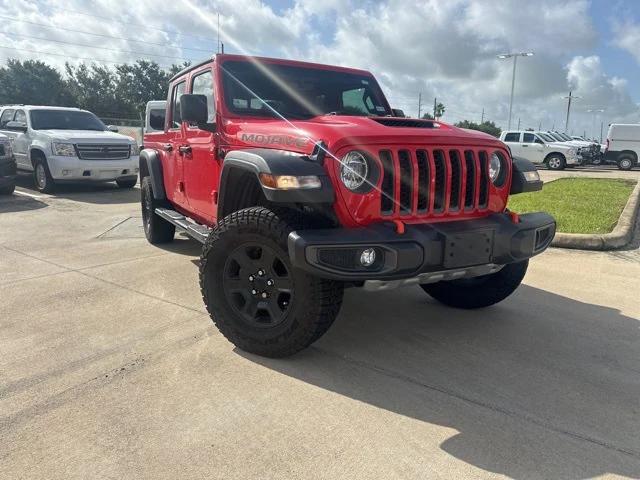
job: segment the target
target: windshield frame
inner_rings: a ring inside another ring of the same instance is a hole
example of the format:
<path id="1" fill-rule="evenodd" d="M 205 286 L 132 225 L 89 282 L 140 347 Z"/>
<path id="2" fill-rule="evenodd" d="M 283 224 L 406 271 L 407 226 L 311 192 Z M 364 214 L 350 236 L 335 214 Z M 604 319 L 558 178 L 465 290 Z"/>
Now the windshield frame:
<path id="1" fill-rule="evenodd" d="M 378 113 L 356 115 L 362 117 L 380 117 L 393 116 L 391 106 L 374 76 L 368 72 L 321 65 L 292 62 L 266 61 L 262 59 L 258 62 L 244 59 L 226 59 L 217 63 L 218 101 L 224 116 L 235 118 L 250 119 L 276 119 L 280 117 L 263 104 L 263 110 L 242 112 L 233 107 L 231 97 L 228 93 L 227 86 L 228 82 L 233 82 L 237 84 L 236 80 L 229 76 L 227 72 L 236 73 L 225 67 L 229 64 L 253 64 L 258 63 L 273 72 L 280 68 L 287 68 L 318 72 L 328 72 L 348 76 L 353 76 L 367 81 L 367 87 L 376 95 L 378 104 L 374 105 Z M 306 121 L 319 116 L 334 114 L 341 115 L 352 115 L 347 113 L 318 110 L 317 114 L 307 109 L 304 115 L 297 115 L 304 112 L 291 112 L 281 111 L 276 107 L 272 107 L 283 117 L 290 121 Z M 297 102 L 300 109 L 307 108 L 290 95 L 288 99 Z M 300 99 L 307 100 L 304 96 L 298 92 Z M 253 68 L 261 69 L 260 65 Z M 384 108 L 384 111 L 378 109 L 378 107 Z M 247 95 L 252 96 L 247 90 Z"/>
<path id="2" fill-rule="evenodd" d="M 553 143 L 557 141 L 553 137 L 548 134 L 543 132 L 540 132 L 536 134 L 543 139 L 542 140 L 548 143 Z"/>
<path id="3" fill-rule="evenodd" d="M 29 120 L 31 124 L 31 128 L 34 130 L 56 130 L 79 131 L 107 131 L 107 127 L 96 115 L 91 112 L 82 110 L 49 109 L 42 108 L 40 109 L 35 109 L 29 110 Z M 97 125 L 101 126 L 101 129 L 95 128 L 66 128 L 63 126 L 52 127 L 46 124 L 43 126 L 38 125 L 38 121 L 34 121 L 34 112 L 36 116 L 41 113 L 51 114 L 52 113 L 57 114 L 56 113 L 86 116 L 97 122 Z"/>

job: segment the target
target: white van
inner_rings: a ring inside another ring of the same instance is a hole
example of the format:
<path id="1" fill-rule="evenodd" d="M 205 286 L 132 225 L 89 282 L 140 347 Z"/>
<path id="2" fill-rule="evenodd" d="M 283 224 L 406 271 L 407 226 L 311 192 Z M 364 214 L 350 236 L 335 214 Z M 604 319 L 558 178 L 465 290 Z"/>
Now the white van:
<path id="1" fill-rule="evenodd" d="M 620 170 L 630 170 L 635 166 L 639 166 L 640 144 L 640 124 L 611 124 L 608 131 L 606 143 L 605 158 L 607 162 L 615 162 Z"/>
<path id="2" fill-rule="evenodd" d="M 161 100 L 159 101 L 151 101 L 147 102 L 145 116 L 145 122 L 144 133 L 164 131 L 166 104 L 166 100 Z"/>

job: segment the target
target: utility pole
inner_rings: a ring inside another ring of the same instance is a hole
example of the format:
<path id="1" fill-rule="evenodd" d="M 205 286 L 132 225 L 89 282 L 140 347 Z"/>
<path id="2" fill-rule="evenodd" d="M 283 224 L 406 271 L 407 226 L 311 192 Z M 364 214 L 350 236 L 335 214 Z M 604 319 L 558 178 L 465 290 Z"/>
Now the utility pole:
<path id="1" fill-rule="evenodd" d="M 481 126 L 484 122 L 484 117 L 485 111 L 483 107 L 482 111 L 481 122 Z"/>
<path id="2" fill-rule="evenodd" d="M 418 105 L 418 119 L 422 118 L 421 117 L 421 108 L 422 104 L 421 97 L 421 92 L 419 92 Z"/>
<path id="3" fill-rule="evenodd" d="M 436 115 L 437 111 L 437 97 L 435 97 L 434 100 L 433 115 L 434 119 L 438 120 L 437 119 Z"/>
<path id="4" fill-rule="evenodd" d="M 220 15 L 218 11 L 217 16 L 217 53 L 220 53 Z"/>
<path id="5" fill-rule="evenodd" d="M 511 128 L 512 110 L 513 105 L 514 91 L 516 74 L 516 70 L 517 60 L 518 56 L 529 57 L 535 54 L 532 52 L 520 52 L 516 53 L 510 53 L 498 55 L 497 58 L 504 59 L 513 58 L 513 62 L 512 79 L 510 99 L 509 109 L 508 130 L 512 129 Z"/>
<path id="6" fill-rule="evenodd" d="M 601 121 L 600 130 L 600 142 L 602 145 L 603 131 L 603 121 Z"/>
<path id="7" fill-rule="evenodd" d="M 518 132 L 520 130 L 521 120 L 522 119 L 518 118 L 518 126 L 517 128 Z"/>
<path id="8" fill-rule="evenodd" d="M 571 104 L 573 99 L 579 99 L 583 97 L 581 97 L 572 95 L 572 91 L 570 91 L 568 96 L 567 97 L 563 97 L 564 99 L 568 99 L 567 110 L 565 128 L 565 133 L 569 132 L 568 131 Z"/>
<path id="9" fill-rule="evenodd" d="M 541 120 L 539 123 L 539 127 L 538 131 L 541 131 L 542 130 L 541 125 Z"/>

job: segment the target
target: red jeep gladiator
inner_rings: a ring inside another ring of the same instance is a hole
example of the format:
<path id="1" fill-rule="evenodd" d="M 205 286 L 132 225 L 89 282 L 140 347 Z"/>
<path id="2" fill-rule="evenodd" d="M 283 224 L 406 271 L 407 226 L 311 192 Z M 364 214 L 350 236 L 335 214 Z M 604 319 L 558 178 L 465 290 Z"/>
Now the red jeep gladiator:
<path id="1" fill-rule="evenodd" d="M 465 130 L 436 121 L 401 118 L 392 110 L 375 78 L 367 71 L 301 62 L 223 54 L 179 72 L 170 82 L 164 130 L 146 134 L 140 160 L 142 215 L 146 237 L 153 245 L 173 240 L 176 226 L 204 244 L 200 264 L 200 287 L 205 304 L 217 328 L 240 349 L 270 357 L 286 357 L 310 345 L 327 331 L 340 310 L 345 285 L 374 291 L 416 285 L 442 303 L 459 308 L 483 308 L 505 299 L 519 286 L 527 270 L 528 259 L 546 249 L 555 235 L 555 220 L 546 213 L 515 214 L 506 208 L 509 195 L 542 188 L 535 166 L 525 160 L 513 158 L 504 143 L 486 134 Z"/>

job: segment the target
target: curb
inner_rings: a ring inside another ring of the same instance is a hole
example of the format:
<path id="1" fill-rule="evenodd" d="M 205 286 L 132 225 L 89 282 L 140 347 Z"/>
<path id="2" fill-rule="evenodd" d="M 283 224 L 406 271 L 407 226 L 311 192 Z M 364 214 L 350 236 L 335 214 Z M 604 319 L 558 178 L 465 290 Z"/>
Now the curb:
<path id="1" fill-rule="evenodd" d="M 640 181 L 638 181 L 627 202 L 612 233 L 602 234 L 580 234 L 556 233 L 555 237 L 550 246 L 561 248 L 591 250 L 610 250 L 622 247 L 631 242 L 634 228 L 640 205 Z"/>

